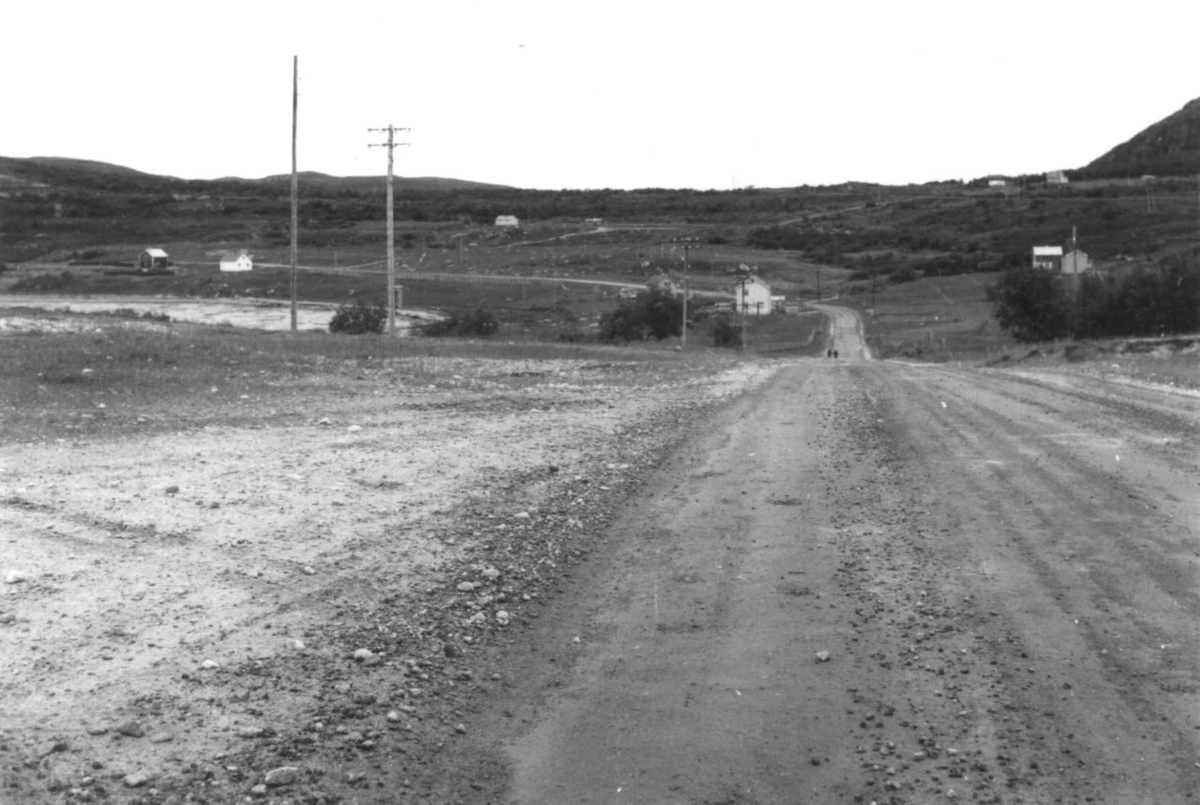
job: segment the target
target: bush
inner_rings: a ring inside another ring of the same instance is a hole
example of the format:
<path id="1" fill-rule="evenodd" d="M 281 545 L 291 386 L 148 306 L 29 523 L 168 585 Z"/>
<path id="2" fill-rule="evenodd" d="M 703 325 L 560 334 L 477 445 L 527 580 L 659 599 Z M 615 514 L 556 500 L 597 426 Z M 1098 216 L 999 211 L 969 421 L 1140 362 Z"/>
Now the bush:
<path id="1" fill-rule="evenodd" d="M 499 327 L 499 322 L 489 309 L 480 308 L 473 312 L 455 316 L 426 325 L 422 329 L 422 334 L 430 336 L 477 336 L 486 337 L 495 333 Z"/>
<path id="2" fill-rule="evenodd" d="M 59 290 L 71 284 L 74 280 L 74 276 L 69 271 L 65 270 L 57 274 L 48 273 L 31 275 L 18 280 L 12 287 L 12 291 L 50 291 Z"/>
<path id="3" fill-rule="evenodd" d="M 602 315 L 599 323 L 601 340 L 628 342 L 638 340 L 644 341 L 653 338 L 657 340 L 680 334 L 683 319 L 682 300 L 662 291 L 639 294 L 635 299 L 623 303 L 617 308 Z"/>
<path id="4" fill-rule="evenodd" d="M 993 306 L 993 314 L 1001 329 L 1012 334 L 1016 340 L 1024 342 L 1053 340 L 1064 337 L 1070 333 L 1070 306 L 1059 275 L 1054 272 L 1029 268 L 1007 270 L 987 291 L 987 299 Z"/>
<path id="5" fill-rule="evenodd" d="M 339 306 L 329 325 L 330 332 L 355 335 L 364 334 L 382 334 L 386 328 L 388 317 L 387 307 L 358 301 L 353 304 Z"/>
<path id="6" fill-rule="evenodd" d="M 719 316 L 714 319 L 710 332 L 713 345 L 717 347 L 732 348 L 739 348 L 741 344 L 742 333 L 740 325 L 733 323 L 728 316 Z"/>

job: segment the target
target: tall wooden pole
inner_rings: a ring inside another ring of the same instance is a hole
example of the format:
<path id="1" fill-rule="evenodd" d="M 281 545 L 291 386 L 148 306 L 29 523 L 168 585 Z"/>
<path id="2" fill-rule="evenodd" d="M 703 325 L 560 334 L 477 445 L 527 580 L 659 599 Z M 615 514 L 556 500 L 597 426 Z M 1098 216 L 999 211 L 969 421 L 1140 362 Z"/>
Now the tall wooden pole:
<path id="1" fill-rule="evenodd" d="M 386 206 L 387 218 L 387 250 L 388 272 L 387 290 L 388 300 L 388 317 L 387 332 L 394 335 L 397 302 L 396 297 L 394 235 L 394 173 L 393 169 L 394 159 L 393 154 L 395 145 L 409 145 L 395 143 L 394 134 L 396 127 L 390 125 L 385 128 L 377 128 L 367 129 L 371 132 L 380 131 L 387 131 L 387 142 L 382 144 L 370 144 L 369 147 L 387 147 L 388 154 Z M 398 129 L 404 131 L 409 129 Z"/>
<path id="2" fill-rule="evenodd" d="M 687 338 L 687 315 L 688 293 L 689 263 L 689 245 L 684 244 L 684 258 L 683 299 L 682 315 L 681 338 L 681 348 L 686 348 Z"/>
<path id="3" fill-rule="evenodd" d="M 293 332 L 297 331 L 297 273 L 298 237 L 298 189 L 297 166 L 297 122 L 298 100 L 298 56 L 294 56 L 293 87 L 292 163 L 291 190 L 291 221 L 290 266 L 291 270 L 290 283 L 290 297 L 291 301 L 290 318 L 290 325 Z"/>
<path id="4" fill-rule="evenodd" d="M 395 288 L 394 214 L 393 173 L 394 127 L 389 125 L 387 129 L 388 133 L 388 164 L 386 205 L 387 209 L 387 244 L 389 313 L 387 331 L 390 336 L 395 334 L 396 307 Z"/>

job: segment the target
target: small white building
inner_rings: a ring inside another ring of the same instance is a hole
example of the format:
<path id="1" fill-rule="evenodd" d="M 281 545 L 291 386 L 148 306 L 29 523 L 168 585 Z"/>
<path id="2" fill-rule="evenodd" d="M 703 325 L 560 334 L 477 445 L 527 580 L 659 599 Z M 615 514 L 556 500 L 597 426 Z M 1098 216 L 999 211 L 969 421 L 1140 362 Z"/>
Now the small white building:
<path id="1" fill-rule="evenodd" d="M 223 255 L 219 263 L 220 271 L 225 272 L 244 272 L 251 271 L 253 267 L 253 262 L 252 258 L 245 250 L 241 250 L 238 254 L 228 253 Z"/>
<path id="2" fill-rule="evenodd" d="M 139 256 L 138 264 L 138 268 L 144 270 L 164 270 L 168 269 L 170 264 L 168 255 L 163 249 L 151 247 L 143 250 Z"/>
<path id="3" fill-rule="evenodd" d="M 1061 271 L 1065 274 L 1080 274 L 1090 270 L 1093 266 L 1092 262 L 1086 253 L 1079 249 L 1075 249 L 1062 255 L 1061 264 Z"/>
<path id="4" fill-rule="evenodd" d="M 1006 185 L 1006 180 L 1002 179 L 988 179 L 988 186 L 991 188 L 1004 188 Z"/>
<path id="5" fill-rule="evenodd" d="M 1063 185 L 1068 184 L 1069 179 L 1063 170 L 1049 171 L 1045 175 L 1046 183 L 1050 185 Z"/>
<path id="6" fill-rule="evenodd" d="M 519 220 L 516 216 L 510 215 L 499 215 L 495 220 L 495 226 L 500 227 L 519 227 Z"/>
<path id="7" fill-rule="evenodd" d="M 1063 257 L 1063 248 L 1060 246 L 1034 246 L 1032 249 L 1032 267 L 1035 269 L 1044 269 L 1057 271 L 1061 269 Z"/>
<path id="8" fill-rule="evenodd" d="M 755 275 L 751 274 L 743 279 L 739 279 L 735 287 L 735 306 L 736 310 L 743 313 L 760 314 L 769 314 L 772 309 L 772 296 L 769 286 Z"/>
<path id="9" fill-rule="evenodd" d="M 603 225 L 603 218 L 586 218 L 584 221 L 585 225 L 591 227 L 599 227 Z"/>

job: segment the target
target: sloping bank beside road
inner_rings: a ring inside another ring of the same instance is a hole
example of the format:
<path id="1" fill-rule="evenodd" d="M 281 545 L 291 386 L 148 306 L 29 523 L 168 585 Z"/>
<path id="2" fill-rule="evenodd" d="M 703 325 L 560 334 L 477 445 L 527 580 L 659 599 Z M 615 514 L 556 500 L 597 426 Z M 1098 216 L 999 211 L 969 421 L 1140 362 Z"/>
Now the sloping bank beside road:
<path id="1" fill-rule="evenodd" d="M 414 358 L 376 366 L 331 366 L 320 376 L 251 378 L 182 409 L 122 411 L 116 399 L 88 421 L 90 430 L 41 434 L 41 439 L 0 445 L 0 523 L 7 540 L 2 572 L 13 577 L 0 601 L 0 801 L 228 802 L 250 797 L 301 802 L 442 800 L 439 759 L 475 728 L 472 718 L 505 679 L 494 676 L 505 648 L 570 581 L 570 575 L 649 468 L 718 406 L 768 380 L 776 365 L 725 362 L 660 374 L 652 363 Z"/>

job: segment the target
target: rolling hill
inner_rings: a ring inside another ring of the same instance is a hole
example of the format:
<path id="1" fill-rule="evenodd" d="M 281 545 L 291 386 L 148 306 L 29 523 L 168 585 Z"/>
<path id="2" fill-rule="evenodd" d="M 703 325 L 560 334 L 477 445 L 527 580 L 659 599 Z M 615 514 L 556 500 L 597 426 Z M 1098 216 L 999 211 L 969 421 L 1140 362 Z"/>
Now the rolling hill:
<path id="1" fill-rule="evenodd" d="M 1200 99 L 1194 99 L 1177 112 L 1153 124 L 1129 140 L 1115 147 L 1076 173 L 1091 178 L 1138 177 L 1145 175 L 1164 176 L 1192 176 L 1200 173 Z"/>

